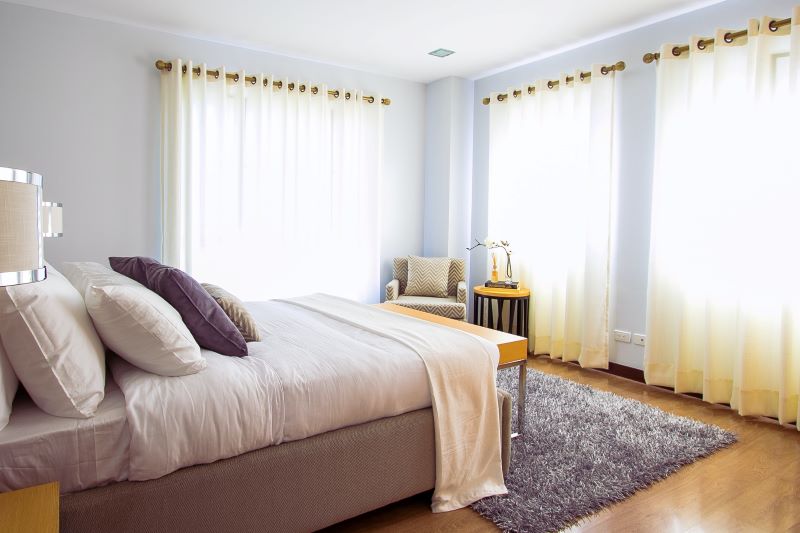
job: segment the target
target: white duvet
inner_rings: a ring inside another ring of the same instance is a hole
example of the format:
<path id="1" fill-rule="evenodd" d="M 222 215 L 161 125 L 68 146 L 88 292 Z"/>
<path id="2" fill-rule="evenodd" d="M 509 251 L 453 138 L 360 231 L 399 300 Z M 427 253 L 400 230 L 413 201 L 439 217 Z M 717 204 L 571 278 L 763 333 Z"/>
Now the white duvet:
<path id="1" fill-rule="evenodd" d="M 172 379 L 147 373 L 115 357 L 110 368 L 124 394 L 131 437 L 129 475 L 131 481 L 158 478 L 185 466 L 211 462 L 268 446 L 431 406 L 433 398 L 437 451 L 437 480 L 433 503 L 434 511 L 456 509 L 487 495 L 504 493 L 500 455 L 500 439 L 494 376 L 498 356 L 496 347 L 469 334 L 333 297 L 318 295 L 290 300 L 247 304 L 263 331 L 263 342 L 249 344 L 250 357 L 227 357 L 205 351 L 208 368 L 197 374 Z"/>

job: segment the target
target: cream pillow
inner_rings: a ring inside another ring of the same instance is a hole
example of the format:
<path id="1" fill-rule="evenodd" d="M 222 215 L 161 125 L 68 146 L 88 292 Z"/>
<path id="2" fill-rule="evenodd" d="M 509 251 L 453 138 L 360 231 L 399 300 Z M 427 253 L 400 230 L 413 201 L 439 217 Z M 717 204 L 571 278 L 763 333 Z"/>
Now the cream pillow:
<path id="1" fill-rule="evenodd" d="M 413 256 L 409 256 L 408 261 L 408 279 L 405 292 L 406 295 L 416 296 L 448 297 L 448 282 L 451 259 L 446 257 L 436 258 L 428 258 Z"/>
<path id="2" fill-rule="evenodd" d="M 0 430 L 2 430 L 8 423 L 12 408 L 12 403 L 18 387 L 18 379 L 10 363 L 0 341 Z"/>
<path id="3" fill-rule="evenodd" d="M 82 297 L 63 275 L 48 265 L 47 278 L 41 282 L 0 288 L 0 335 L 4 349 L 14 371 L 35 403 L 50 415 L 75 418 L 87 418 L 93 416 L 104 396 L 105 382 L 105 355 L 103 347 L 85 307 Z"/>
<path id="4" fill-rule="evenodd" d="M 183 322 L 179 313 L 157 294 L 131 279 L 97 263 L 67 263 L 64 268 L 75 287 L 85 289 L 84 298 L 91 318 L 104 343 L 114 352 L 139 368 L 163 376 L 182 376 L 196 373 L 206 368 L 207 364 L 201 353 L 200 348 Z"/>

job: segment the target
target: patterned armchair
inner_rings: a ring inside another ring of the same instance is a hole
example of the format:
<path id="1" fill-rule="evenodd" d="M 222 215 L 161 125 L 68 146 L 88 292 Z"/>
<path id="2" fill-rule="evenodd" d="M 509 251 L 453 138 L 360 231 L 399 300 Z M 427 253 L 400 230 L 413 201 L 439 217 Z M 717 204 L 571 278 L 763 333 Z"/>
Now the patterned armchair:
<path id="1" fill-rule="evenodd" d="M 467 291 L 465 279 L 465 267 L 464 260 L 451 258 L 447 285 L 449 294 L 445 297 L 419 296 L 405 295 L 408 278 L 408 257 L 400 257 L 393 260 L 393 280 L 386 285 L 386 302 L 411 308 L 417 310 L 459 320 L 466 320 L 466 311 Z"/>

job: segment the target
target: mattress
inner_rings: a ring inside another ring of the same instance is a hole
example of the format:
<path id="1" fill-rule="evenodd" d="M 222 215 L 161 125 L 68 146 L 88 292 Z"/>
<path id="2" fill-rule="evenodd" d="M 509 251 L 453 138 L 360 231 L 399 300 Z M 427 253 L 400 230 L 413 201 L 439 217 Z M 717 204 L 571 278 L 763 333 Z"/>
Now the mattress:
<path id="1" fill-rule="evenodd" d="M 15 400 L 9 423 L 0 433 L 0 492 L 7 491 L 56 480 L 60 482 L 62 492 L 76 491 L 127 479 L 128 475 L 130 436 L 126 418 L 125 400 L 121 390 L 108 376 L 105 397 L 93 418 L 85 419 L 62 418 L 50 415 L 39 409 L 27 395 L 19 394 Z"/>

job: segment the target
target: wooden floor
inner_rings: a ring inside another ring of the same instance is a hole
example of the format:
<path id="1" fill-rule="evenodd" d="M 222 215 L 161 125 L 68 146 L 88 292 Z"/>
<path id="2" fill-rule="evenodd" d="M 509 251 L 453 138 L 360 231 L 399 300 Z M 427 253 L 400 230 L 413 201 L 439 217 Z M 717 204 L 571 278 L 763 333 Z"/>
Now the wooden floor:
<path id="1" fill-rule="evenodd" d="M 784 427 L 764 419 L 741 417 L 725 407 L 713 405 L 597 371 L 589 370 L 543 358 L 529 360 L 529 367 L 650 404 L 672 413 L 717 425 L 735 433 L 740 441 L 731 447 L 685 467 L 668 478 L 620 503 L 590 517 L 567 531 L 616 532 L 713 532 L 790 531 L 800 533 L 800 433 L 793 427 Z M 431 531 L 484 532 L 497 531 L 496 527 L 469 509 L 434 515 L 429 509 L 430 495 L 421 495 L 358 517 L 333 527 L 332 531 Z"/>

